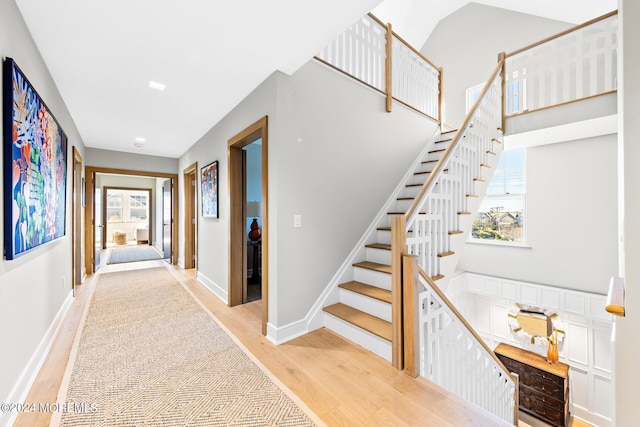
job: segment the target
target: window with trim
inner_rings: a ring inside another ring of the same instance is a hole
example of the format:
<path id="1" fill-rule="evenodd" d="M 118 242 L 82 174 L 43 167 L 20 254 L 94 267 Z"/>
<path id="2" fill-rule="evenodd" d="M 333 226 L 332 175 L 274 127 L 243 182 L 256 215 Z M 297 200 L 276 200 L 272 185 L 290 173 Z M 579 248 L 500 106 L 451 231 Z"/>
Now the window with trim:
<path id="1" fill-rule="evenodd" d="M 478 214 L 473 223 L 470 237 L 470 241 L 481 241 L 521 245 L 525 245 L 525 153 L 523 148 L 503 152 L 497 166 L 479 210 Z"/>
<path id="2" fill-rule="evenodd" d="M 150 196 L 148 191 L 113 189 L 107 189 L 107 222 L 136 222 L 147 221 L 149 217 L 149 200 Z"/>
<path id="3" fill-rule="evenodd" d="M 133 221 L 146 220 L 148 216 L 148 199 L 147 194 L 130 194 L 128 198 L 129 200 L 129 219 Z"/>
<path id="4" fill-rule="evenodd" d="M 122 221 L 123 216 L 122 213 L 122 193 L 117 193 L 107 192 L 107 221 Z"/>

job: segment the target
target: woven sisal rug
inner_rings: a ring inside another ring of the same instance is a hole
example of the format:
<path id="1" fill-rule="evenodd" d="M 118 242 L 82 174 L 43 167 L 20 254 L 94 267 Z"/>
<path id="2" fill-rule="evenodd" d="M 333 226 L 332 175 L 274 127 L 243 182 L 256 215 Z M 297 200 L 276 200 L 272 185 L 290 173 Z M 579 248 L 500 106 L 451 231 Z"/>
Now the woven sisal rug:
<path id="1" fill-rule="evenodd" d="M 107 264 L 113 264 L 133 262 L 153 260 L 161 259 L 160 254 L 151 246 L 145 245 L 143 246 L 135 246 L 115 247 L 111 249 Z"/>
<path id="2" fill-rule="evenodd" d="M 67 408 L 54 413 L 52 425 L 79 426 L 312 426 L 317 418 L 298 401 L 256 364 L 221 328 L 211 313 L 203 308 L 165 267 L 105 274 L 100 276 L 90 303 L 84 315 L 84 325 L 76 338 L 58 400 Z"/>

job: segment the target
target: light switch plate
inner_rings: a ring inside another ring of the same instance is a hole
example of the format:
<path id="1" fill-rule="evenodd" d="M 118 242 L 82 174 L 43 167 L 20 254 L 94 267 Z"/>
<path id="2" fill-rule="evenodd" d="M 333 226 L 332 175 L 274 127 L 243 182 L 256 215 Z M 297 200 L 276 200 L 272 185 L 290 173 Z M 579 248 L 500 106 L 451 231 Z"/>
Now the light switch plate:
<path id="1" fill-rule="evenodd" d="M 301 215 L 294 215 L 294 228 L 300 228 L 302 226 L 301 223 Z"/>

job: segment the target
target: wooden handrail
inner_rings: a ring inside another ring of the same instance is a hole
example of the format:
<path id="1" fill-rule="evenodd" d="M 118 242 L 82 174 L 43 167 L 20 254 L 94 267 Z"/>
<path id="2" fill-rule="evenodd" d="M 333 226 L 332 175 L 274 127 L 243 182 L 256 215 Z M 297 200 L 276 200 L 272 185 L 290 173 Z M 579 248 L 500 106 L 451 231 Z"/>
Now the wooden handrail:
<path id="1" fill-rule="evenodd" d="M 384 24 L 381 20 L 371 13 L 366 14 L 382 27 L 385 28 L 386 28 L 386 24 Z"/>
<path id="2" fill-rule="evenodd" d="M 443 166 L 453 149 L 456 145 L 461 136 L 467 128 L 480 103 L 486 94 L 493 82 L 496 76 L 502 69 L 505 60 L 501 60 L 496 66 L 484 87 L 482 91 L 465 118 L 460 128 L 459 128 L 451 142 L 436 164 L 432 172 L 422 187 L 419 193 L 415 198 L 414 202 L 405 214 L 407 224 L 416 211 L 419 204 L 431 184 L 444 168 Z"/>
<path id="3" fill-rule="evenodd" d="M 474 337 L 503 371 L 505 375 L 517 384 L 517 379 L 503 364 L 500 360 L 473 328 L 456 308 L 432 279 L 427 274 L 422 267 L 418 266 L 418 271 L 420 275 L 430 285 L 433 290 L 442 300 L 452 312 L 455 316 Z"/>
<path id="4" fill-rule="evenodd" d="M 395 32 L 392 32 L 393 37 L 394 36 L 414 53 L 423 60 L 436 70 L 439 68 L 428 59 L 420 52 L 411 45 Z"/>
<path id="5" fill-rule="evenodd" d="M 608 18 L 617 14 L 618 14 L 618 10 L 615 10 L 599 17 L 593 19 L 582 24 L 576 26 L 564 31 L 524 47 L 510 53 L 506 54 L 507 58 L 518 54 L 563 36 Z"/>

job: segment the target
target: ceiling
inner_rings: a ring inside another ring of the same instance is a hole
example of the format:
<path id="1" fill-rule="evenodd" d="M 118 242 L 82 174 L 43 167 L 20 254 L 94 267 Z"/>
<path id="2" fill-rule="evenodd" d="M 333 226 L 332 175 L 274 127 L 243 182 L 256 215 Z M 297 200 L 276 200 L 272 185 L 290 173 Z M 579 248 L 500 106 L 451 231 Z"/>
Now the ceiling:
<path id="1" fill-rule="evenodd" d="M 379 4 L 381 0 L 326 0 L 313 2 L 294 0 L 246 0 L 242 2 L 203 0 L 164 1 L 154 0 L 113 0 L 106 2 L 79 0 L 15 0 L 87 147 L 178 158 L 276 69 L 290 74 L 306 62 L 351 24 Z M 422 46 L 437 23 L 443 18 L 466 4 L 469 0 L 386 0 L 373 11 L 382 21 L 394 23 L 394 30 L 418 48 Z M 578 24 L 617 8 L 617 0 L 483 0 L 475 2 Z M 163 91 L 148 87 L 151 81 L 165 84 Z"/>

